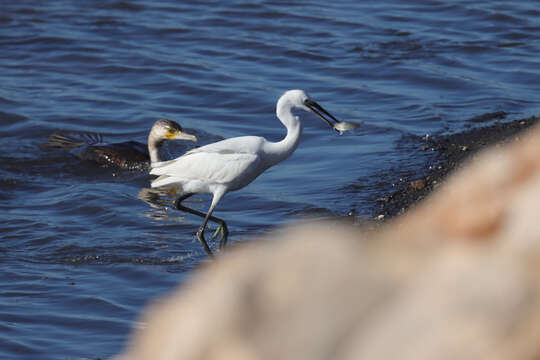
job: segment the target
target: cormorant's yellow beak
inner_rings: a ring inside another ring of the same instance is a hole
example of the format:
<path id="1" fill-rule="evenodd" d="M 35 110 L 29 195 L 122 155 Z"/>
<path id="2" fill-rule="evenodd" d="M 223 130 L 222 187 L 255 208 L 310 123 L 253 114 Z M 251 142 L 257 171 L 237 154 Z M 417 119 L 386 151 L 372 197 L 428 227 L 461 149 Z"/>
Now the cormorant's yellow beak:
<path id="1" fill-rule="evenodd" d="M 187 140 L 195 142 L 197 142 L 197 137 L 191 134 L 181 131 L 177 130 L 179 131 L 168 131 L 166 135 L 167 138 L 171 140 Z"/>

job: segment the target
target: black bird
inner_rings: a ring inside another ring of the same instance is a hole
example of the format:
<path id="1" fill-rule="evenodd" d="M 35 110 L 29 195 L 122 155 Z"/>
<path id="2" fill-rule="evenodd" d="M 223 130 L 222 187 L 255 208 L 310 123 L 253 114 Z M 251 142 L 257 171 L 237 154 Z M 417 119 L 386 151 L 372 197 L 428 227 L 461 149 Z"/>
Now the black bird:
<path id="1" fill-rule="evenodd" d="M 125 142 L 108 144 L 102 142 L 102 138 L 100 134 L 83 133 L 77 138 L 69 134 L 58 132 L 51 135 L 45 145 L 52 148 L 67 150 L 71 151 L 75 156 L 81 159 L 94 162 L 102 166 L 122 169 L 127 170 L 137 170 L 146 171 L 150 169 L 150 164 L 161 161 L 159 151 L 165 140 L 188 140 L 196 142 L 197 140 L 196 136 L 184 132 L 179 124 L 171 120 L 161 119 L 154 123 L 149 133 L 147 145 L 136 141 L 129 141 Z"/>

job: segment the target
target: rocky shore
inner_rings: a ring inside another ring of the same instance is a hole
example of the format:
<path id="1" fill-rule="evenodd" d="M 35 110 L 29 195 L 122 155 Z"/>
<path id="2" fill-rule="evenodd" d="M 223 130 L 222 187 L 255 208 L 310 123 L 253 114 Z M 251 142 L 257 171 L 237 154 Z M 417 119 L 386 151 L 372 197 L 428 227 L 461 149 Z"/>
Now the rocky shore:
<path id="1" fill-rule="evenodd" d="M 374 218 L 380 220 L 386 220 L 403 213 L 423 199 L 444 182 L 448 175 L 461 166 L 469 159 L 474 157 L 480 150 L 492 145 L 499 146 L 520 136 L 523 131 L 538 123 L 540 117 L 536 116 L 505 122 L 499 121 L 506 116 L 505 112 L 495 112 L 476 117 L 468 120 L 470 128 L 464 131 L 442 136 L 424 136 L 418 145 L 422 151 L 434 153 L 433 160 L 425 164 L 425 168 L 418 177 L 402 183 L 396 181 L 398 189 L 385 196 L 378 199 Z"/>

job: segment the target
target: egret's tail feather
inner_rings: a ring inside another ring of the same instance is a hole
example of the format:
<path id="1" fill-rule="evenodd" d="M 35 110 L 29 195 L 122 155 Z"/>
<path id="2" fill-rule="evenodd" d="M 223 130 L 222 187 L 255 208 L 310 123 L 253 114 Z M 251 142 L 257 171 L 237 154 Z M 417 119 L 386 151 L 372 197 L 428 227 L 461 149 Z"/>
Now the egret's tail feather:
<path id="1" fill-rule="evenodd" d="M 167 160 L 158 162 L 154 162 L 151 164 L 151 168 L 160 168 L 172 163 L 177 159 L 173 159 L 171 160 Z"/>
<path id="2" fill-rule="evenodd" d="M 49 136 L 48 140 L 44 145 L 47 147 L 58 149 L 69 150 L 75 149 L 85 145 L 93 145 L 98 144 L 102 142 L 102 135 L 95 133 L 77 133 L 55 132 Z"/>
<path id="3" fill-rule="evenodd" d="M 169 188 L 173 188 L 179 191 L 179 192 L 183 192 L 181 183 L 181 179 L 178 178 L 173 176 L 166 175 L 162 175 L 157 178 L 151 182 L 151 187 L 154 188 L 163 188 L 167 189 Z"/>

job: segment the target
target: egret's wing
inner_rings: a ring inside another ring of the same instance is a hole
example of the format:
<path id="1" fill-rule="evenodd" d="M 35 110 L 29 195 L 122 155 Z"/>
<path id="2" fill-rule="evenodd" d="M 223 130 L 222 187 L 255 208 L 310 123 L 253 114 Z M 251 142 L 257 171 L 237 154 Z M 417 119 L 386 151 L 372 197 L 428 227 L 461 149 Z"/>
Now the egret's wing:
<path id="1" fill-rule="evenodd" d="M 239 166 L 246 162 L 246 165 L 257 158 L 264 144 L 264 138 L 252 136 L 231 138 L 197 148 L 192 149 L 180 157 L 172 160 L 153 163 L 151 174 L 159 175 L 175 173 L 193 174 L 194 177 L 202 176 L 204 171 L 219 171 L 219 168 L 223 167 L 224 162 L 228 162 L 228 166 L 236 167 L 232 162 L 240 162 Z M 209 178 L 209 176 L 204 176 L 204 178 Z"/>
<path id="2" fill-rule="evenodd" d="M 168 185 L 175 185 L 181 188 L 185 185 L 206 184 L 204 185 L 221 184 L 226 185 L 230 188 L 239 188 L 248 184 L 264 171 L 261 162 L 260 154 L 265 140 L 259 137 L 248 136 L 244 137 L 232 138 L 193 149 L 177 159 L 153 164 L 151 174 L 161 176 L 152 183 L 152 187 L 158 187 Z"/>
<path id="3" fill-rule="evenodd" d="M 242 153 L 220 152 L 211 153 L 205 152 L 190 152 L 174 160 L 159 163 L 157 167 L 152 168 L 150 173 L 154 175 L 164 175 L 174 177 L 179 180 L 187 181 L 192 180 L 198 180 L 210 183 L 228 183 L 234 181 L 240 176 L 247 176 L 257 169 L 259 162 L 259 158 L 256 154 Z"/>
<path id="4" fill-rule="evenodd" d="M 257 154 L 261 149 L 263 144 L 266 140 L 264 138 L 255 136 L 244 136 L 240 137 L 230 138 L 190 150 L 187 154 L 192 153 L 220 153 L 224 154 L 228 153 L 245 154 Z"/>

